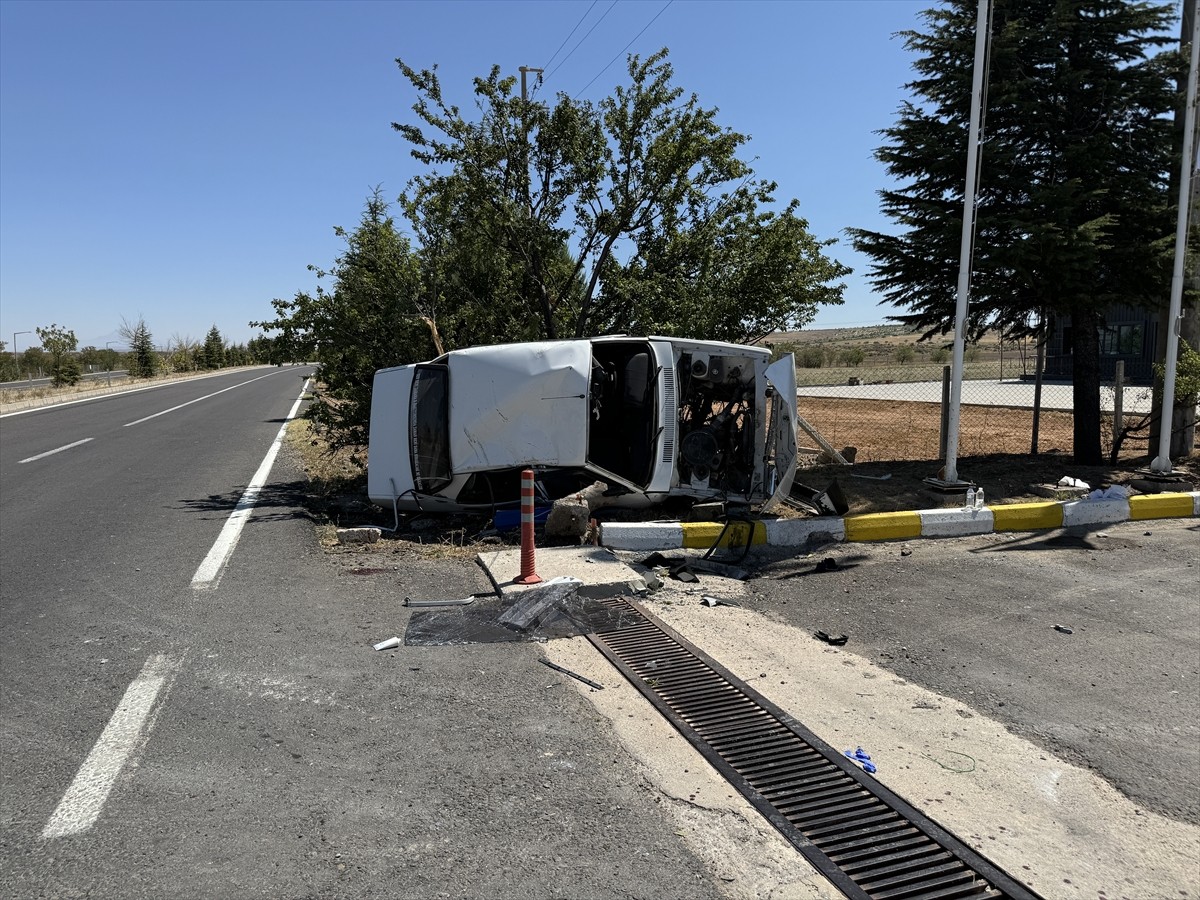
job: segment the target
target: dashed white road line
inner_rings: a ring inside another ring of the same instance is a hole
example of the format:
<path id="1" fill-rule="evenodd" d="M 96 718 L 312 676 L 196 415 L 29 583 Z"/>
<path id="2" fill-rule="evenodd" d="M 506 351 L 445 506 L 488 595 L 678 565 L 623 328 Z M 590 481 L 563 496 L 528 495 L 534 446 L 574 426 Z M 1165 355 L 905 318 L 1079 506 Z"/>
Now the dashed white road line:
<path id="1" fill-rule="evenodd" d="M 18 464 L 26 463 L 38 460 L 81 445 L 93 440 L 94 439 L 89 437 L 57 448 L 19 461 Z"/>
<path id="2" fill-rule="evenodd" d="M 181 664 L 181 659 L 159 654 L 150 657 L 139 674 L 130 685 L 115 712 L 62 798 L 41 834 L 44 839 L 60 838 L 88 830 L 96 821 L 120 773 L 133 753 L 142 746 L 154 724 L 157 712 L 156 701 L 173 680 Z"/>
<path id="3" fill-rule="evenodd" d="M 215 588 L 219 582 L 220 576 L 240 537 L 241 532 L 255 505 L 262 487 L 268 478 L 275 459 L 282 444 L 288 424 L 295 416 L 309 384 L 306 379 L 300 393 L 280 428 L 274 441 L 211 549 L 195 573 L 191 583 L 193 589 L 201 590 Z"/>
<path id="4" fill-rule="evenodd" d="M 218 391 L 186 402 L 159 412 L 125 424 L 123 427 L 127 427 L 134 426 L 193 404 L 210 398 L 234 389 L 274 375 L 275 371 L 267 374 L 239 383 Z"/>

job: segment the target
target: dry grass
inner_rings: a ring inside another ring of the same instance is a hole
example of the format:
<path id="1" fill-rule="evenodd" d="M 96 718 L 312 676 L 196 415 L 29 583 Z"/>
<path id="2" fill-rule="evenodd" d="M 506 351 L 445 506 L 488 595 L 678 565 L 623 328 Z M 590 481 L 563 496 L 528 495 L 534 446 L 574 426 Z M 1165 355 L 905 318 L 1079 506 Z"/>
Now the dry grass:
<path id="1" fill-rule="evenodd" d="M 939 456 L 941 409 L 939 403 L 807 397 L 802 401 L 801 413 L 835 447 L 853 446 L 857 448 L 859 462 L 911 460 L 936 460 Z M 1033 423 L 1033 410 L 1007 407 L 963 405 L 960 414 L 960 455 L 1030 454 Z M 1040 453 L 1071 453 L 1073 446 L 1073 417 L 1070 413 L 1043 411 L 1040 416 L 1038 449 Z M 1127 439 L 1122 447 L 1121 458 L 1130 460 L 1145 456 L 1148 448 L 1145 435 L 1137 439 Z M 1111 415 L 1101 421 L 1105 453 L 1111 445 Z"/>
<path id="2" fill-rule="evenodd" d="M 310 422 L 297 418 L 288 427 L 286 442 L 296 461 L 308 479 L 311 511 L 322 521 L 316 528 L 319 545 L 331 552 L 358 554 L 414 553 L 425 559 L 472 559 L 484 546 L 496 543 L 496 539 L 489 535 L 487 542 L 480 539 L 481 522 L 478 517 L 409 516 L 401 520 L 399 532 L 385 534 L 385 540 L 375 544 L 341 545 L 337 538 L 337 527 L 344 525 L 373 524 L 390 530 L 394 523 L 392 513 L 369 504 L 366 494 L 366 470 L 352 461 L 353 454 L 366 458 L 366 449 L 331 451 Z"/>

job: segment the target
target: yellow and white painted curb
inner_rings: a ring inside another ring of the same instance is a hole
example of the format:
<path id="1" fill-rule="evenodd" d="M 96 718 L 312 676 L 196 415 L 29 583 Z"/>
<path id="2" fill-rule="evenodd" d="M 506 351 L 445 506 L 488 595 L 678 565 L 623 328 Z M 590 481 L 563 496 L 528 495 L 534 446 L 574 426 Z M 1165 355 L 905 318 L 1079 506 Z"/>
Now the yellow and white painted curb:
<path id="1" fill-rule="evenodd" d="M 838 541 L 876 541 L 934 537 L 951 537 L 1009 531 L 1032 531 L 1084 525 L 1104 525 L 1130 520 L 1200 517 L 1200 491 L 1133 496 L 1127 499 L 1092 499 L 1009 504 L 973 509 L 941 509 L 801 519 L 770 519 L 753 522 L 705 523 L 658 522 L 601 524 L 600 543 L 613 549 L 650 551 L 685 548 L 708 549 L 720 538 L 720 546 L 741 547 L 749 544 L 792 547 L 801 546 L 815 539 Z"/>

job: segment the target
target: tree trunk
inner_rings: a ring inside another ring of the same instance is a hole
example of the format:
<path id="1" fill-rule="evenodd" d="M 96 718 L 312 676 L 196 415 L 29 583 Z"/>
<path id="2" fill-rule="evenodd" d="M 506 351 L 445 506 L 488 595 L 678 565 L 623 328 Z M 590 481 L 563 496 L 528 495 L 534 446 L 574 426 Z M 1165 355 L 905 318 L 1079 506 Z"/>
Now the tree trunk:
<path id="1" fill-rule="evenodd" d="M 1092 309 L 1071 308 L 1073 353 L 1072 351 L 1074 461 L 1080 465 L 1102 465 L 1100 403 L 1099 314 Z"/>

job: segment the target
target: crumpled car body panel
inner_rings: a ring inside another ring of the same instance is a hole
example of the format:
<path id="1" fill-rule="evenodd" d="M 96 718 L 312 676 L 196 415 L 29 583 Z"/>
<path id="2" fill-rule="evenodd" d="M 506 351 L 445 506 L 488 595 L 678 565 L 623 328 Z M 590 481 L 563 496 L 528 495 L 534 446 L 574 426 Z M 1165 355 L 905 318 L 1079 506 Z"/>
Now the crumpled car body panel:
<path id="1" fill-rule="evenodd" d="M 496 509 L 519 501 L 519 472 L 526 467 L 535 469 L 544 503 L 600 479 L 610 486 L 609 505 L 643 507 L 673 498 L 718 499 L 771 509 L 789 489 L 796 469 L 795 369 L 790 355 L 772 363 L 766 348 L 660 337 L 608 337 L 489 346 L 450 352 L 429 363 L 378 370 L 374 379 L 368 469 L 368 494 L 373 502 L 399 510 L 447 512 Z"/>

